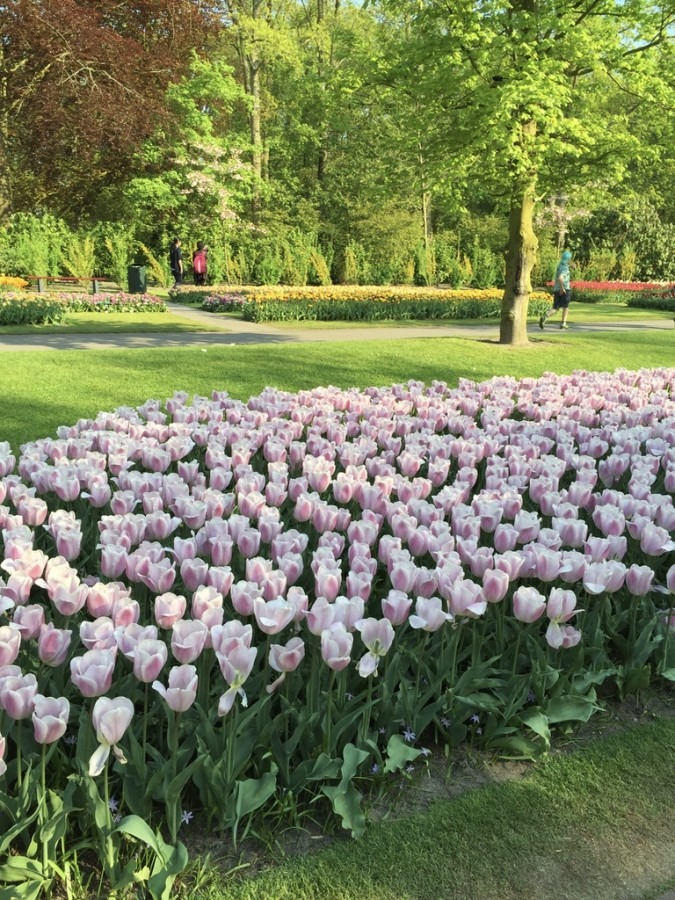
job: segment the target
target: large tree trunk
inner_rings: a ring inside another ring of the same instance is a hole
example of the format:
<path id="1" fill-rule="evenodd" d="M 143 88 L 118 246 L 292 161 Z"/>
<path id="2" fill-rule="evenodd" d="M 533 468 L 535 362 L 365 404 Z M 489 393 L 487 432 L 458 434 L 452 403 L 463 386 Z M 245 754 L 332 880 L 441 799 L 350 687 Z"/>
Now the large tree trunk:
<path id="1" fill-rule="evenodd" d="M 533 176 L 530 180 L 520 185 L 512 198 L 509 220 L 509 236 L 506 257 L 505 287 L 502 303 L 502 310 L 500 326 L 500 344 L 523 345 L 528 344 L 527 329 L 527 312 L 531 286 L 530 275 L 536 259 L 538 243 L 533 227 L 533 215 L 536 180 Z"/>
<path id="2" fill-rule="evenodd" d="M 7 146 L 9 135 L 9 120 L 7 90 L 7 78 L 4 68 L 5 59 L 3 46 L 0 41 L 0 224 L 4 223 L 11 213 L 11 195 L 9 173 L 9 163 L 7 151 Z"/>

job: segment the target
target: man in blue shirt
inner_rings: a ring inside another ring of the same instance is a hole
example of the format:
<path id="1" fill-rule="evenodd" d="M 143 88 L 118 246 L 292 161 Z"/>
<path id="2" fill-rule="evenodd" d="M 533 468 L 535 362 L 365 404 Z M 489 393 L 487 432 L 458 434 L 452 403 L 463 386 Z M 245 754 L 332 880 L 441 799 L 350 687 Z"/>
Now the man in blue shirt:
<path id="1" fill-rule="evenodd" d="M 539 327 L 543 330 L 547 319 L 558 310 L 561 310 L 561 329 L 568 329 L 567 318 L 569 305 L 571 298 L 571 285 L 569 264 L 573 254 L 569 251 L 564 251 L 555 272 L 554 283 L 553 305 L 545 314 L 540 317 L 539 323 Z"/>

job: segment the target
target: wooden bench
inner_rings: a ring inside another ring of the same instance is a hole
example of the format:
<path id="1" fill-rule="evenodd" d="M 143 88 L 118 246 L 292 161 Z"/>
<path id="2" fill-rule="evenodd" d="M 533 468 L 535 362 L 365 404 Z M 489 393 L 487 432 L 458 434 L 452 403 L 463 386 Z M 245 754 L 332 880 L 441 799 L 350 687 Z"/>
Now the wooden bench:
<path id="1" fill-rule="evenodd" d="M 72 284 L 87 283 L 91 282 L 92 286 L 92 293 L 96 294 L 100 292 L 102 283 L 109 280 L 108 276 L 104 276 L 98 275 L 86 278 L 71 276 L 47 276 L 23 275 L 24 280 L 36 282 L 36 289 L 38 293 L 48 292 L 48 282 L 63 284 Z"/>

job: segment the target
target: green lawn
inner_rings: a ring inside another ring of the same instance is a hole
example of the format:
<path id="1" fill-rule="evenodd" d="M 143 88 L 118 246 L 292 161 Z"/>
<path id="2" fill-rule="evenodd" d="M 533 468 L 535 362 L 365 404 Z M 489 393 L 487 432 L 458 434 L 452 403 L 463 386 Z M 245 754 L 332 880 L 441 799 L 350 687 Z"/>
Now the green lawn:
<path id="1" fill-rule="evenodd" d="M 247 879 L 212 874 L 200 889 L 185 885 L 183 896 L 196 900 L 619 900 L 655 898 L 675 881 L 675 768 L 671 762 L 675 738 L 675 719 L 664 719 L 655 724 L 636 727 L 629 732 L 599 741 L 574 755 L 555 755 L 536 765 L 530 775 L 519 780 L 493 785 L 433 804 L 427 812 L 372 826 L 359 842 L 340 840 L 326 850 L 284 860 L 270 853 L 275 866 Z"/>
<path id="2" fill-rule="evenodd" d="M 94 312 L 68 313 L 66 320 L 62 323 L 33 326 L 0 326 L 0 336 L 11 334 L 86 334 L 109 333 L 166 333 L 189 332 L 219 332 L 227 329 L 227 323 L 213 316 L 213 324 L 196 322 L 169 312 L 108 313 Z"/>
<path id="3" fill-rule="evenodd" d="M 190 348 L 84 351 L 31 351 L 0 354 L 0 440 L 9 440 L 16 449 L 21 442 L 53 434 L 57 426 L 126 404 L 139 404 L 151 397 L 163 400 L 177 390 L 208 395 L 213 389 L 226 390 L 238 398 L 247 398 L 269 385 L 292 391 L 320 384 L 363 387 L 417 379 L 428 382 L 438 378 L 454 384 L 461 376 L 483 381 L 493 375 L 537 376 L 550 369 L 562 373 L 584 368 L 611 371 L 618 367 L 632 368 L 672 365 L 674 335 L 669 331 L 635 331 L 630 332 L 581 334 L 556 332 L 554 345 L 548 335 L 536 336 L 526 348 L 514 348 L 485 341 L 439 338 L 331 343 L 328 353 L 324 344 L 255 345 Z"/>

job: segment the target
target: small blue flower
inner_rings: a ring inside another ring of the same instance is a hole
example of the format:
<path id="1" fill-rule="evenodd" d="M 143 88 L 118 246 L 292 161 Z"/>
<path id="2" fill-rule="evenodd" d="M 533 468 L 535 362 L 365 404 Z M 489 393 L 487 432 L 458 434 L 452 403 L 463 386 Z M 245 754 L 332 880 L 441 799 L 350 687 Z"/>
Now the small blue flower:
<path id="1" fill-rule="evenodd" d="M 403 733 L 404 740 L 407 742 L 414 742 L 416 739 L 416 733 L 411 730 L 406 728 Z"/>
<path id="2" fill-rule="evenodd" d="M 354 695 L 352 693 L 348 692 L 347 692 L 345 696 L 346 696 L 346 699 L 350 701 L 354 699 Z"/>
<path id="3" fill-rule="evenodd" d="M 385 727 L 381 727 L 378 729 L 378 733 L 384 735 L 387 733 L 387 728 Z"/>
<path id="4" fill-rule="evenodd" d="M 407 774 L 411 774 L 414 773 L 415 769 L 414 765 L 410 764 L 409 765 L 405 767 L 407 768 L 405 770 Z"/>
<path id="5" fill-rule="evenodd" d="M 187 810 L 183 810 L 181 817 L 181 824 L 189 824 L 192 819 L 194 815 L 193 812 Z"/>
<path id="6" fill-rule="evenodd" d="M 447 729 L 448 728 L 452 725 L 452 721 L 445 716 L 444 716 L 440 718 L 440 723 L 442 727 Z"/>
<path id="7" fill-rule="evenodd" d="M 110 811 L 114 813 L 117 812 L 119 805 L 119 801 L 112 795 L 109 799 L 108 804 Z"/>
<path id="8" fill-rule="evenodd" d="M 476 724 L 480 722 L 480 718 L 478 714 L 474 714 L 470 717 L 470 721 L 475 724 Z"/>
<path id="9" fill-rule="evenodd" d="M 372 774 L 379 774 L 380 770 L 380 766 L 377 763 L 373 763 L 370 770 Z"/>
<path id="10" fill-rule="evenodd" d="M 431 750 L 428 748 L 421 748 L 420 751 L 420 755 L 424 756 L 422 757 L 427 757 L 431 755 Z"/>

